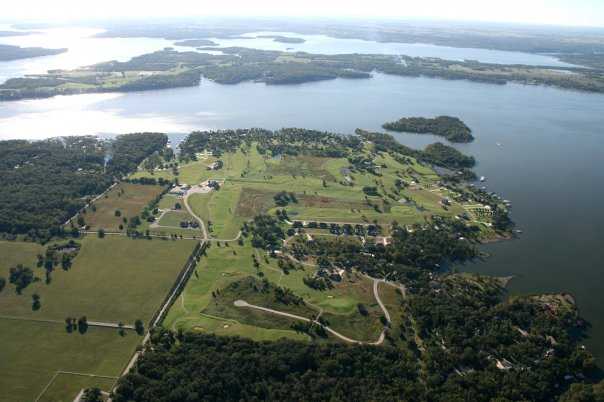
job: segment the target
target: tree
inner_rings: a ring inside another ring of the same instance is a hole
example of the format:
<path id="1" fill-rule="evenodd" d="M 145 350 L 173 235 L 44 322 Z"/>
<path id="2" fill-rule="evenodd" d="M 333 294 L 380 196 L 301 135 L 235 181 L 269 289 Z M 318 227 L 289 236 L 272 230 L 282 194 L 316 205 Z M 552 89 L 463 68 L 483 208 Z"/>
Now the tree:
<path id="1" fill-rule="evenodd" d="M 101 391 L 99 388 L 93 387 L 95 388 L 89 388 L 85 390 L 82 397 L 81 402 L 103 402 L 103 399 Z"/>
<path id="2" fill-rule="evenodd" d="M 17 293 L 21 294 L 22 290 L 35 280 L 35 277 L 33 272 L 30 268 L 26 267 L 19 263 L 16 267 L 10 268 L 9 275 L 9 279 L 10 283 L 15 285 Z"/>
<path id="3" fill-rule="evenodd" d="M 137 319 L 134 324 L 136 332 L 140 335 L 144 334 L 144 325 L 142 320 L 138 319 Z"/>
<path id="4" fill-rule="evenodd" d="M 121 211 L 118 209 L 116 209 L 114 213 L 114 216 L 117 217 L 121 217 Z"/>
<path id="5" fill-rule="evenodd" d="M 6 279 L 2 277 L 0 277 L 0 293 L 3 290 L 6 284 Z"/>
<path id="6" fill-rule="evenodd" d="M 125 336 L 125 332 L 124 325 L 122 322 L 119 322 L 118 325 L 118 332 L 121 337 Z"/>
<path id="7" fill-rule="evenodd" d="M 88 324 L 86 316 L 83 316 L 79 318 L 77 322 L 78 331 L 82 334 L 86 333 L 88 329 Z"/>
<path id="8" fill-rule="evenodd" d="M 102 228 L 98 230 L 97 234 L 99 238 L 103 238 L 105 237 L 105 233 L 104 228 L 103 230 Z"/>
<path id="9" fill-rule="evenodd" d="M 78 215 L 77 222 L 78 226 L 81 227 L 85 226 L 86 225 L 84 217 L 80 215 Z"/>
<path id="10" fill-rule="evenodd" d="M 40 297 L 37 293 L 34 293 L 32 296 L 32 310 L 36 311 L 40 309 L 41 306 Z"/>
<path id="11" fill-rule="evenodd" d="M 73 332 L 73 331 L 76 327 L 76 321 L 75 319 L 70 317 L 66 317 L 65 321 L 66 325 L 66 331 L 69 333 Z"/>

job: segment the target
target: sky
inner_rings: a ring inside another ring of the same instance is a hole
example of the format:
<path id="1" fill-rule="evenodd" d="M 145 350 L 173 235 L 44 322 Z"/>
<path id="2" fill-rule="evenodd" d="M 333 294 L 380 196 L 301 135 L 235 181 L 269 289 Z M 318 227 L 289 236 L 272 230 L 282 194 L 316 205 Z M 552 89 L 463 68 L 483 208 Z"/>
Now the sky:
<path id="1" fill-rule="evenodd" d="M 344 17 L 422 19 L 502 22 L 513 22 L 527 24 L 539 24 L 604 27 L 604 0 L 370 0 L 215 0 L 211 1 L 201 0 L 104 0 L 95 2 L 84 0 L 6 0 L 2 12 L 2 18 L 6 20 L 17 19 L 23 21 L 64 21 L 97 18 L 128 18 L 214 16 L 251 16 Z"/>

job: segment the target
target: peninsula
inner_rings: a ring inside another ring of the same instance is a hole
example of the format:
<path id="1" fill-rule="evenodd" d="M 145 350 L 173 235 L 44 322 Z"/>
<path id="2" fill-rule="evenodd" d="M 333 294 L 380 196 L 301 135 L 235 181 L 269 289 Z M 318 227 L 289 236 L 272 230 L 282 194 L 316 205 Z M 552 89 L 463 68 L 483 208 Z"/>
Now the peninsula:
<path id="1" fill-rule="evenodd" d="M 9 61 L 28 58 L 61 54 L 62 53 L 67 52 L 68 49 L 64 48 L 56 49 L 50 49 L 39 47 L 23 47 L 8 45 L 0 44 L 0 61 Z"/>
<path id="2" fill-rule="evenodd" d="M 296 52 L 285 52 L 233 47 L 220 49 L 224 54 L 217 55 L 200 52 L 179 52 L 172 49 L 167 49 L 135 57 L 126 62 L 111 61 L 73 70 L 55 70 L 46 74 L 10 79 L 0 86 L 0 97 L 2 101 L 86 93 L 140 91 L 198 85 L 202 76 L 221 84 L 235 84 L 246 81 L 264 82 L 269 85 L 295 84 L 340 78 L 351 79 L 369 79 L 373 72 L 410 77 L 423 77 L 449 79 L 463 79 L 485 83 L 503 85 L 509 82 L 536 85 L 547 85 L 570 89 L 595 92 L 604 92 L 604 72 L 585 68 L 555 68 L 528 66 L 486 64 L 473 61 L 453 61 L 431 58 L 420 58 L 404 56 L 359 54 L 325 55 Z M 199 50 L 217 50 L 213 46 Z"/>
<path id="3" fill-rule="evenodd" d="M 384 123 L 383 128 L 390 131 L 416 133 L 424 134 L 429 133 L 443 137 L 452 142 L 463 143 L 472 142 L 474 138 L 471 133 L 471 129 L 462 121 L 458 117 L 444 116 L 439 116 L 435 118 L 414 117 L 402 118 L 393 122 Z"/>

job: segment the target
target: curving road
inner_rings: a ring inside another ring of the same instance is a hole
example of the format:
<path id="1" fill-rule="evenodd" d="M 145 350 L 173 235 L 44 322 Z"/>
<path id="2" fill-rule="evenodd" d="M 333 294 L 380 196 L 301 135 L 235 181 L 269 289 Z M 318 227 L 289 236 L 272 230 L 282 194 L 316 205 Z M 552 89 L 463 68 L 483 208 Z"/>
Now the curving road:
<path id="1" fill-rule="evenodd" d="M 198 191 L 195 191 L 193 187 L 191 190 L 187 191 L 187 193 L 183 199 L 185 207 L 186 208 L 188 213 L 197 220 L 200 225 L 201 230 L 203 235 L 202 239 L 207 241 L 208 237 L 207 232 L 205 226 L 205 225 L 202 219 L 194 213 L 188 202 L 188 199 L 190 195 L 198 193 Z"/>
<path id="2" fill-rule="evenodd" d="M 311 322 L 315 324 L 320 325 L 327 331 L 333 335 L 349 343 L 372 345 L 378 345 L 382 344 L 385 338 L 386 326 L 382 331 L 378 339 L 374 342 L 368 342 L 352 339 L 328 327 L 323 325 L 316 319 L 312 320 L 308 318 L 297 315 L 276 310 L 256 305 L 250 304 L 243 300 L 237 300 L 233 303 L 236 307 L 247 308 L 251 308 L 282 316 L 307 322 Z M 388 311 L 384 309 L 382 302 L 378 301 L 385 314 L 389 317 Z"/>

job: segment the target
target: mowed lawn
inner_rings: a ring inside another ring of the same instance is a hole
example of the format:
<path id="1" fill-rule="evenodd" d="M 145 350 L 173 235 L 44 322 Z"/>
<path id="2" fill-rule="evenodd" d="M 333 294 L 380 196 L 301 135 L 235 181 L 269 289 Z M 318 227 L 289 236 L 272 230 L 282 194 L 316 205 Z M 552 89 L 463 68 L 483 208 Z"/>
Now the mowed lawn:
<path id="1" fill-rule="evenodd" d="M 99 321 L 133 323 L 137 318 L 147 322 L 159 306 L 194 248 L 196 241 L 180 240 L 176 241 L 164 240 L 135 240 L 122 236 L 107 236 L 101 239 L 91 235 L 81 239 L 82 247 L 68 272 L 56 266 L 50 283 L 46 284 L 44 278 L 44 269 L 31 264 L 39 250 L 29 247 L 28 253 L 23 253 L 23 262 L 29 265 L 40 279 L 26 288 L 21 295 L 17 294 L 13 285 L 8 283 L 0 295 L 0 316 L 23 317 L 62 320 L 69 316 L 74 317 L 86 316 L 91 321 Z M 33 312 L 31 295 L 35 293 L 41 296 L 41 308 Z M 8 277 L 9 265 L 1 264 L 0 276 Z M 3 250 L 14 247 L 24 249 L 21 243 L 2 244 Z M 13 258 L 13 263 L 20 262 L 20 258 Z"/>
<path id="2" fill-rule="evenodd" d="M 188 201 L 194 213 L 202 219 L 208 226 L 209 235 L 214 238 L 221 239 L 231 239 L 236 237 L 245 219 L 236 214 L 237 209 L 241 192 L 241 186 L 237 184 L 233 184 L 227 181 L 219 191 L 215 191 L 205 194 L 194 194 L 190 196 Z"/>
<path id="3" fill-rule="evenodd" d="M 124 337 L 120 336 L 115 329 L 95 328 L 91 327 L 84 335 L 76 331 L 70 334 L 66 332 L 64 325 L 60 324 L 15 320 L 0 319 L 0 402 L 31 402 L 41 393 L 57 371 L 66 371 L 115 377 L 120 375 L 141 338 L 132 331 L 128 331 Z M 71 402 L 80 389 L 92 386 L 97 386 L 104 390 L 109 390 L 115 380 L 109 379 L 59 374 L 39 401 Z"/>
<path id="4" fill-rule="evenodd" d="M 98 200 L 93 204 L 97 211 L 94 211 L 92 207 L 88 208 L 83 216 L 87 225 L 93 230 L 102 228 L 106 230 L 118 230 L 121 223 L 125 226 L 122 218 L 130 218 L 139 215 L 145 207 L 161 193 L 163 188 L 161 186 L 126 183 L 120 183 L 114 187 L 103 197 Z M 121 216 L 115 216 L 116 210 L 120 210 Z"/>
<path id="5" fill-rule="evenodd" d="M 207 308 L 212 301 L 212 291 L 225 288 L 231 283 L 255 275 L 256 271 L 252 262 L 252 249 L 249 245 L 239 246 L 234 242 L 228 247 L 219 247 L 213 244 L 207 251 L 207 256 L 202 257 L 195 274 L 190 279 L 180 297 L 173 305 L 163 324 L 167 328 L 175 329 L 179 328 L 228 336 L 244 336 L 258 341 L 271 340 L 276 340 L 284 337 L 301 340 L 309 339 L 306 336 L 287 329 L 271 329 L 255 326 L 248 323 L 238 321 L 235 317 L 216 316 L 199 313 Z"/>

